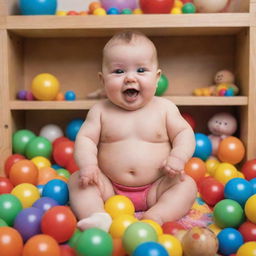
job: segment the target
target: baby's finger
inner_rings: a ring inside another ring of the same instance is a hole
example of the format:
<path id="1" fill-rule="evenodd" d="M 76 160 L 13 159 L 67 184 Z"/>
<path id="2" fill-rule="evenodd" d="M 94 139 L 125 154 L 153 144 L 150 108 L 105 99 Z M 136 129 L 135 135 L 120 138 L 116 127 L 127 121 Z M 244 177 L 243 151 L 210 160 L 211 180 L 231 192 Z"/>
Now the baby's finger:
<path id="1" fill-rule="evenodd" d="M 180 180 L 183 181 L 185 180 L 185 171 L 183 170 L 181 171 L 180 172 Z"/>

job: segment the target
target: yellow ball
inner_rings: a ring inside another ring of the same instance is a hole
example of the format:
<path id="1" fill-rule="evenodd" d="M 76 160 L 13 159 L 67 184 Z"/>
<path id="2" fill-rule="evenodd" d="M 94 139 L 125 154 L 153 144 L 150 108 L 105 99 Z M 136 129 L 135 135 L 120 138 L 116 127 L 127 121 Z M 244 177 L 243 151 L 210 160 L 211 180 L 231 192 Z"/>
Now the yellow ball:
<path id="1" fill-rule="evenodd" d="M 32 206 L 34 202 L 38 200 L 40 197 L 40 193 L 37 187 L 31 184 L 27 183 L 22 183 L 13 188 L 14 189 L 10 192 L 18 198 L 22 204 L 23 208 L 27 208 Z"/>
<path id="2" fill-rule="evenodd" d="M 254 241 L 250 241 L 245 243 L 240 247 L 236 253 L 236 256 L 256 256 L 256 242 Z"/>
<path id="3" fill-rule="evenodd" d="M 182 12 L 181 8 L 175 7 L 173 8 L 172 8 L 170 13 L 173 14 L 182 14 Z"/>
<path id="4" fill-rule="evenodd" d="M 174 5 L 174 7 L 181 8 L 183 7 L 183 2 L 179 0 L 175 0 Z"/>
<path id="5" fill-rule="evenodd" d="M 214 224 L 210 224 L 208 227 L 210 230 L 214 232 L 217 237 L 218 234 L 222 229 L 215 224 L 213 223 Z"/>
<path id="6" fill-rule="evenodd" d="M 138 221 L 134 216 L 128 214 L 124 214 L 114 219 L 113 220 L 109 230 L 109 232 L 113 238 L 122 238 L 123 235 L 127 227 L 131 224 Z"/>
<path id="7" fill-rule="evenodd" d="M 106 10 L 102 8 L 97 8 L 93 11 L 93 15 L 102 16 L 106 15 Z"/>
<path id="8" fill-rule="evenodd" d="M 162 245 L 164 246 L 167 251 L 169 255 L 174 256 L 182 256 L 183 251 L 182 248 L 181 242 L 175 237 L 172 235 L 167 234 L 163 234 L 158 237 L 158 242 Z"/>
<path id="9" fill-rule="evenodd" d="M 151 225 L 154 229 L 156 232 L 158 237 L 159 236 L 163 234 L 163 232 L 162 227 L 156 222 L 150 219 L 144 219 L 140 221 L 146 223 L 147 223 Z"/>
<path id="10" fill-rule="evenodd" d="M 105 211 L 110 214 L 110 215 L 113 219 L 121 215 L 125 214 L 134 215 L 135 211 L 135 210 L 134 206 L 132 202 L 128 197 L 121 195 L 117 195 L 110 197 L 105 203 Z"/>
<path id="11" fill-rule="evenodd" d="M 245 179 L 245 178 L 244 174 L 240 171 L 237 171 L 237 177 Z"/>
<path id="12" fill-rule="evenodd" d="M 251 196 L 246 202 L 244 210 L 245 210 L 245 213 L 248 219 L 255 224 L 256 224 L 256 193 L 255 195 Z"/>
<path id="13" fill-rule="evenodd" d="M 214 176 L 214 174 L 216 170 L 220 163 L 218 160 L 214 159 L 213 159 L 209 158 L 211 159 L 206 160 L 206 164 L 207 172 L 210 176 Z"/>
<path id="14" fill-rule="evenodd" d="M 143 11 L 139 8 L 137 8 L 133 10 L 133 14 L 143 14 Z"/>
<path id="15" fill-rule="evenodd" d="M 33 79 L 32 84 L 32 92 L 35 98 L 39 100 L 54 100 L 56 97 L 60 89 L 60 85 L 58 79 L 54 76 L 51 74 L 47 73 L 43 73 L 38 75 Z"/>
<path id="16" fill-rule="evenodd" d="M 45 167 L 49 167 L 51 166 L 51 162 L 46 158 L 42 156 L 37 156 L 31 159 L 31 161 L 37 166 L 38 170 L 41 168 Z"/>
<path id="17" fill-rule="evenodd" d="M 65 11 L 57 11 L 56 15 L 59 16 L 67 16 L 67 12 Z"/>
<path id="18" fill-rule="evenodd" d="M 223 184 L 225 184 L 230 180 L 237 177 L 238 176 L 237 172 L 238 172 L 235 166 L 231 164 L 227 163 L 221 163 L 217 168 L 214 175 L 214 178 L 221 182 Z"/>

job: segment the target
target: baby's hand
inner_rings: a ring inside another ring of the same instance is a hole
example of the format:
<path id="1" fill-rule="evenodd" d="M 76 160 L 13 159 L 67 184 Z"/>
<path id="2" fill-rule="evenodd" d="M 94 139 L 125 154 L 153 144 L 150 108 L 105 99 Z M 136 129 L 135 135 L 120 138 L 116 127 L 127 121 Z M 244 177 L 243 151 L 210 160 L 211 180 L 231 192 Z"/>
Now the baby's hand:
<path id="1" fill-rule="evenodd" d="M 174 156 L 169 156 L 163 163 L 161 168 L 170 178 L 177 176 L 175 175 L 179 175 L 181 181 L 184 181 L 185 177 L 184 165 L 185 165 L 184 161 Z"/>
<path id="2" fill-rule="evenodd" d="M 88 186 L 89 185 L 94 185 L 98 186 L 99 190 L 102 192 L 103 192 L 103 185 L 102 181 L 101 181 L 99 176 L 100 170 L 97 166 L 92 165 L 92 166 L 87 167 L 86 169 L 82 169 L 80 170 L 79 179 L 79 185 L 83 187 L 84 188 Z"/>

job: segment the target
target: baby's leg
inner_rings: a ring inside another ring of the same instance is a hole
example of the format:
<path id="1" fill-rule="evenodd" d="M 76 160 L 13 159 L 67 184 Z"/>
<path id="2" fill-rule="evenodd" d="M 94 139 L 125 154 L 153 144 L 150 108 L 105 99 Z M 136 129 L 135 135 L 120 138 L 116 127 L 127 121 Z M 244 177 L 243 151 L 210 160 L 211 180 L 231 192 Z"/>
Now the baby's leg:
<path id="1" fill-rule="evenodd" d="M 97 186 L 93 185 L 90 185 L 85 188 L 79 187 L 79 173 L 77 172 L 70 177 L 69 181 L 69 185 L 70 205 L 72 209 L 77 217 L 79 221 L 77 225 L 82 231 L 89 228 L 96 227 L 100 228 L 106 231 L 108 231 L 110 225 L 112 221 L 110 215 L 105 212 L 104 207 L 104 202 L 110 197 L 114 195 L 114 191 L 110 182 L 102 173 L 100 178 L 103 183 L 104 187 L 104 192 L 102 196 Z"/>
<path id="2" fill-rule="evenodd" d="M 150 208 L 146 211 L 143 217 L 145 219 L 151 219 L 157 222 L 162 225 L 164 222 L 171 221 L 175 221 L 181 218 L 188 213 L 195 200 L 197 193 L 197 188 L 196 184 L 192 178 L 188 176 L 186 176 L 184 181 L 181 182 L 177 176 L 174 180 L 164 175 L 164 177 L 154 183 L 147 196 L 147 201 Z"/>

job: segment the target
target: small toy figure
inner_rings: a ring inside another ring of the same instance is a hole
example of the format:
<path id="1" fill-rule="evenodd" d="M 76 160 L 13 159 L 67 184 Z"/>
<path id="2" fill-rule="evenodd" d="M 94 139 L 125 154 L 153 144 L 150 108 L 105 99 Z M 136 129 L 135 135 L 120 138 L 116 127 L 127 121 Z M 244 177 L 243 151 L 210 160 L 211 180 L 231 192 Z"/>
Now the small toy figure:
<path id="1" fill-rule="evenodd" d="M 216 84 L 206 87 L 200 88 L 196 88 L 192 93 L 196 96 L 232 96 L 237 95 L 239 91 L 238 87 L 234 84 L 234 79 L 235 81 L 234 75 L 231 71 L 225 70 L 221 70 L 216 73 L 216 74 L 214 78 L 214 83 Z"/>
<path id="2" fill-rule="evenodd" d="M 234 134 L 237 128 L 237 122 L 234 116 L 229 113 L 225 112 L 219 112 L 221 113 L 217 113 L 210 118 L 208 122 L 208 129 L 212 133 L 208 136 L 212 143 L 212 155 L 216 156 L 217 154 L 218 149 L 220 141 L 226 137 Z"/>

